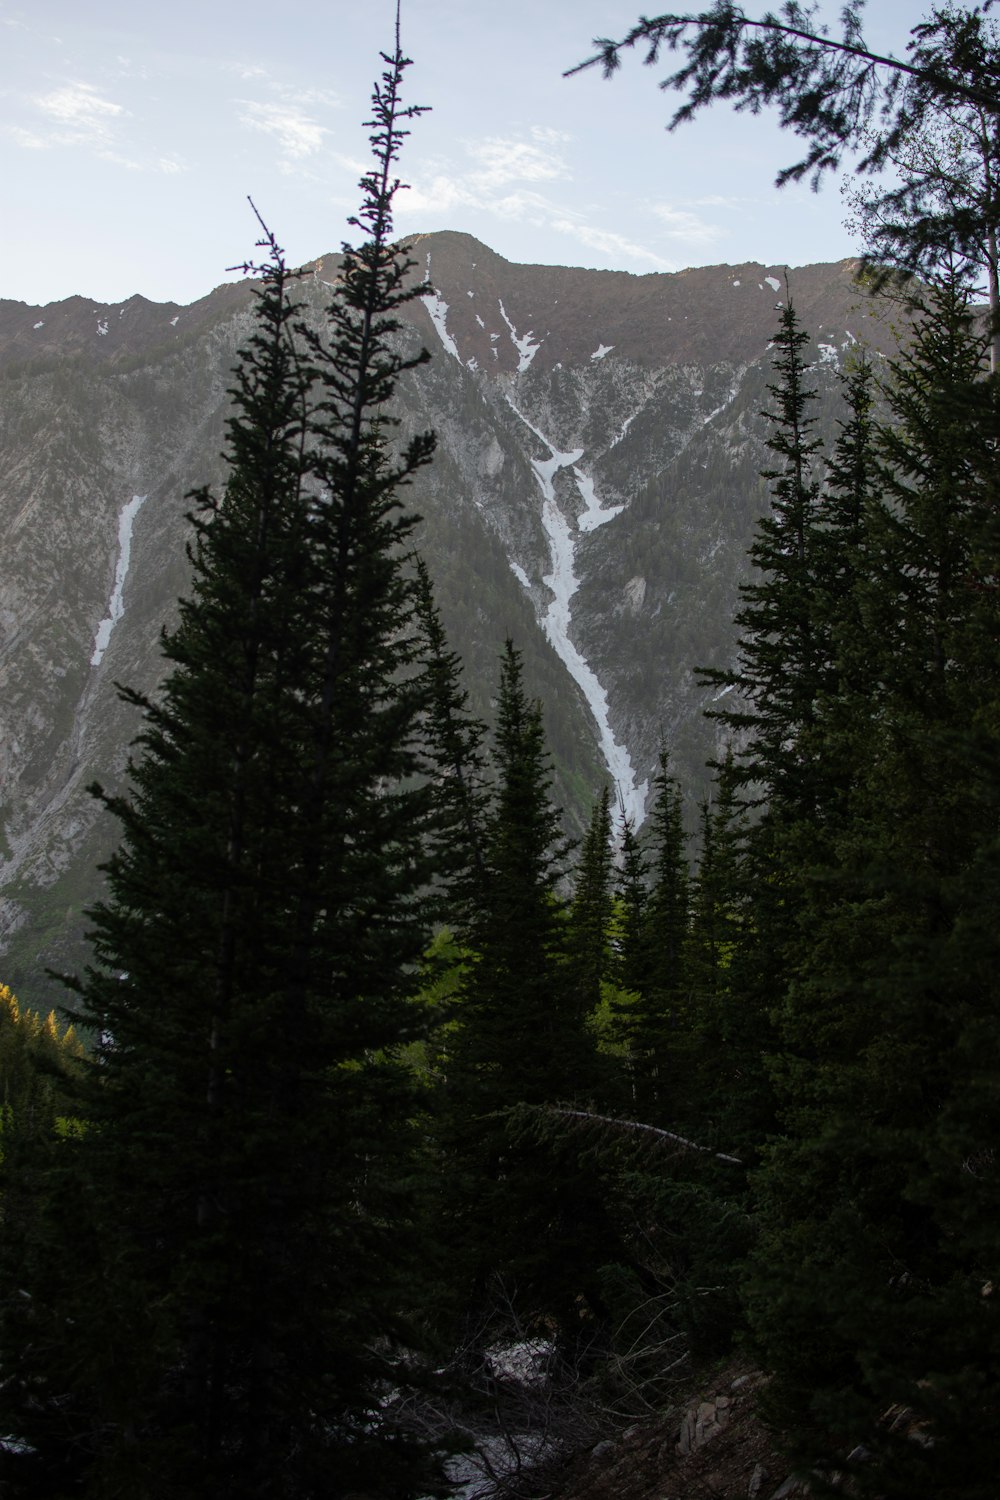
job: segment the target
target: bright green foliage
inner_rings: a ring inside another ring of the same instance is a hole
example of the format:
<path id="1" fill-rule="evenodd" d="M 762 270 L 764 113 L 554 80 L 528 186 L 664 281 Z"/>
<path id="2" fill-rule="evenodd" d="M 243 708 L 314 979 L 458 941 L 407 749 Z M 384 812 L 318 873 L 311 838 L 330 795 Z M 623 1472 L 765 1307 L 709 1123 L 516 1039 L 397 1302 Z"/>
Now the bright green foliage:
<path id="1" fill-rule="evenodd" d="M 305 1497 L 364 1490 L 387 1497 L 421 1491 L 421 1465 L 374 1416 L 405 1294 L 402 1272 L 409 1208 L 399 1189 L 407 1154 L 413 1089 L 396 1053 L 418 1028 L 410 991 L 429 934 L 427 833 L 436 814 L 422 751 L 430 686 L 423 668 L 419 585 L 404 561 L 412 520 L 400 511 L 399 491 L 432 451 L 427 437 L 392 456 L 385 405 L 406 362 L 396 351 L 397 310 L 420 291 L 391 241 L 392 176 L 407 116 L 398 94 L 406 62 L 397 47 L 374 94 L 373 169 L 363 180 L 365 246 L 346 250 L 326 334 L 301 341 L 289 272 L 270 238 L 253 334 L 237 367 L 225 496 L 198 495 L 191 595 L 163 646 L 171 671 L 146 717 L 126 796 L 106 799 L 123 820 L 123 841 L 108 865 L 108 899 L 94 911 L 94 964 L 82 984 L 83 1000 L 102 1036 L 88 1101 L 91 1126 L 77 1147 L 88 1192 L 74 1297 L 47 1329 L 57 1373 L 69 1363 L 55 1342 L 66 1326 L 76 1365 L 68 1391 L 51 1387 L 5 1421 L 37 1450 L 16 1460 L 29 1485 L 72 1434 L 73 1481 L 83 1495 Z"/>
<path id="2" fill-rule="evenodd" d="M 52 1013 L 45 1019 L 21 1007 L 8 987 L 0 984 L 0 1218 L 0 1311 L 3 1327 L 4 1367 L 4 1418 L 13 1410 L 25 1417 L 16 1430 L 31 1435 L 35 1417 L 54 1393 L 65 1399 L 77 1350 L 72 1333 L 57 1316 L 54 1340 L 52 1305 L 66 1309 L 81 1256 L 87 1256 L 88 1240 L 80 1190 L 71 1171 L 82 1129 L 77 1095 L 84 1064 L 82 1048 L 72 1027 L 62 1027 Z M 62 1446 L 22 1492 L 28 1494 L 72 1494 L 76 1479 L 75 1405 L 62 1411 Z M 9 1483 L 19 1468 L 21 1454 L 4 1450 L 4 1479 Z M 23 1493 L 10 1483 L 11 1495 Z M 52 1192 L 58 1182 L 64 1191 Z"/>
<path id="3" fill-rule="evenodd" d="M 61 1025 L 53 1012 L 44 1018 L 31 1011 L 23 1009 L 8 986 L 0 983 L 0 1169 L 13 1166 L 21 1143 L 43 1140 L 53 1132 L 66 1132 L 71 1128 L 65 1112 L 70 1106 L 73 1076 L 83 1052 L 72 1025 Z M 0 1189 L 4 1181 L 0 1172 Z"/>

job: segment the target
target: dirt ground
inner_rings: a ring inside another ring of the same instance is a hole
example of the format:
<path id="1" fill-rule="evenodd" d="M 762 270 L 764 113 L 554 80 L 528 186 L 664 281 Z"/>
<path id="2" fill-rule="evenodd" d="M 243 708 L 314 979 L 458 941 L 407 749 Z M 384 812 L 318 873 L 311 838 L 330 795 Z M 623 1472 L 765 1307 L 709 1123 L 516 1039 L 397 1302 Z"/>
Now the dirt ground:
<path id="1" fill-rule="evenodd" d="M 631 1426 L 616 1439 L 603 1442 L 558 1473 L 546 1475 L 545 1500 L 784 1500 L 807 1493 L 804 1484 L 789 1473 L 788 1461 L 778 1453 L 756 1413 L 757 1396 L 767 1377 L 744 1365 L 732 1365 L 705 1378 L 706 1382 L 691 1389 L 684 1401 L 657 1420 Z"/>

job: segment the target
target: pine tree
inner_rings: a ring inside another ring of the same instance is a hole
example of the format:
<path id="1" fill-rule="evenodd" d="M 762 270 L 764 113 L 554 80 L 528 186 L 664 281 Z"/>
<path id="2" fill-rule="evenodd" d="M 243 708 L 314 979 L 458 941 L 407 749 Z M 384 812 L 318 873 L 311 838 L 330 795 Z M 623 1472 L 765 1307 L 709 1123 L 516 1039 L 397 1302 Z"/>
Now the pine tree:
<path id="1" fill-rule="evenodd" d="M 645 1123 L 662 1124 L 676 1122 L 685 1108 L 688 994 L 687 941 L 689 918 L 689 874 L 686 856 L 680 788 L 669 772 L 666 752 L 661 752 L 659 771 L 655 779 L 649 843 L 650 887 L 641 895 L 636 888 L 637 866 L 633 852 L 629 860 L 626 913 L 631 927 L 638 908 L 642 910 L 639 937 L 628 942 L 632 998 L 619 1008 L 619 1023 L 626 1044 L 635 1113 Z"/>
<path id="2" fill-rule="evenodd" d="M 613 972 L 617 986 L 633 995 L 643 994 L 648 989 L 650 964 L 648 924 L 646 920 L 648 901 L 648 861 L 632 820 L 626 817 L 623 809 L 621 816 L 620 861 L 615 890 L 617 913 Z"/>
<path id="3" fill-rule="evenodd" d="M 606 785 L 593 810 L 581 851 L 569 915 L 569 941 L 578 1003 L 582 1018 L 592 1017 L 601 1003 L 603 984 L 608 975 L 611 957 L 609 932 L 612 910 L 612 870 L 610 792 Z"/>
<path id="4" fill-rule="evenodd" d="M 774 405 L 764 413 L 772 427 L 766 444 L 778 461 L 761 475 L 770 482 L 772 509 L 761 519 L 749 554 L 758 576 L 740 588 L 738 663 L 732 670 L 699 670 L 704 681 L 733 690 L 737 707 L 709 710 L 732 734 L 736 753 L 728 777 L 744 803 L 761 807 L 757 821 L 748 829 L 742 859 L 742 883 L 748 897 L 735 960 L 739 1015 L 729 1018 L 734 1033 L 750 1042 L 751 1050 L 740 1064 L 742 1119 L 728 1111 L 735 1141 L 760 1142 L 771 1125 L 771 1092 L 759 1058 L 768 1048 L 772 1012 L 779 1005 L 796 949 L 800 888 L 796 870 L 813 833 L 825 779 L 815 735 L 818 702 L 829 686 L 832 658 L 831 617 L 822 588 L 822 569 L 828 566 L 820 538 L 820 483 L 815 471 L 821 441 L 813 434 L 815 396 L 804 354 L 808 341 L 790 299 L 780 310 L 774 362 L 776 381 L 768 387 Z"/>
<path id="5" fill-rule="evenodd" d="M 746 830 L 736 794 L 732 753 L 729 749 L 717 772 L 713 801 L 702 808 L 700 857 L 693 889 L 689 958 L 694 1085 L 699 1139 L 724 1151 L 751 1158 L 759 1143 L 762 1101 L 769 1098 L 757 1011 L 747 1002 L 748 978 L 744 967 L 756 948 L 751 930 L 754 890 L 749 889 L 745 846 Z"/>
<path id="6" fill-rule="evenodd" d="M 418 611 L 423 640 L 422 653 L 429 694 L 427 760 L 436 808 L 430 857 L 434 875 L 442 890 L 442 917 L 453 929 L 464 931 L 485 898 L 486 874 L 484 841 L 488 799 L 485 780 L 484 724 L 469 713 L 467 694 L 461 683 L 462 663 L 458 654 L 450 650 L 425 562 L 417 556 Z"/>
<path id="7" fill-rule="evenodd" d="M 502 661 L 495 743 L 496 788 L 485 831 L 486 894 L 468 929 L 470 958 L 446 1069 L 446 1099 L 450 1238 L 464 1272 L 471 1315 L 480 1323 L 491 1305 L 491 1288 L 502 1287 L 500 1301 L 528 1323 L 553 1319 L 567 1334 L 579 1329 L 579 1296 L 598 1302 L 593 1273 L 608 1249 L 597 1183 L 579 1168 L 575 1148 L 527 1137 L 513 1128 L 513 1110 L 589 1098 L 595 1085 L 595 1059 L 568 950 L 569 920 L 558 889 L 568 851 L 551 793 L 551 773 L 539 703 L 530 701 L 523 686 L 520 654 L 508 640 Z"/>
<path id="8" fill-rule="evenodd" d="M 809 811 L 813 798 L 798 752 L 799 738 L 811 722 L 826 655 L 817 627 L 814 593 L 816 524 L 820 485 L 813 468 L 822 441 L 811 432 L 816 420 L 810 409 L 817 395 L 810 385 L 805 353 L 809 341 L 790 299 L 780 311 L 774 358 L 775 382 L 767 387 L 775 405 L 763 413 L 772 426 L 766 444 L 777 462 L 760 475 L 770 484 L 771 510 L 759 520 L 749 557 L 760 578 L 741 586 L 741 608 L 735 619 L 741 631 L 737 666 L 733 671 L 699 670 L 699 675 L 710 684 L 734 689 L 747 705 L 744 709 L 713 710 L 711 715 L 739 734 L 741 745 L 738 761 L 740 780 L 760 786 L 761 800 L 772 810 Z"/>
<path id="9" fill-rule="evenodd" d="M 827 870 L 809 873 L 800 912 L 798 956 L 778 1015 L 775 1071 L 783 1137 L 768 1150 L 759 1180 L 763 1234 L 748 1295 L 751 1315 L 766 1358 L 780 1372 L 776 1398 L 810 1462 L 849 1437 L 870 1453 L 855 1482 L 863 1492 L 895 1497 L 926 1493 L 967 1500 L 990 1493 L 993 1463 L 979 1429 L 996 1399 L 1000 1333 L 989 1293 L 996 1187 L 984 1167 L 995 1122 L 996 1066 L 984 1037 L 997 1023 L 995 944 L 986 914 L 997 894 L 996 588 L 978 571 L 979 541 L 992 530 L 996 489 L 995 393 L 983 374 L 986 339 L 971 327 L 962 290 L 953 284 L 933 294 L 909 351 L 895 366 L 887 394 L 895 422 L 883 435 L 882 498 L 867 531 L 867 567 L 858 571 L 852 604 L 867 627 L 870 660 L 857 691 L 843 691 L 829 705 L 826 733 L 839 765 L 853 764 L 854 782 L 840 797 Z M 879 1421 L 890 1406 L 899 1421 Z"/>
<path id="10" fill-rule="evenodd" d="M 419 438 L 393 457 L 385 408 L 398 374 L 413 363 L 396 352 L 397 309 L 420 291 L 391 241 L 393 173 L 407 117 L 399 92 L 406 61 L 396 41 L 373 99 L 373 170 L 362 179 L 364 247 L 346 251 L 326 335 L 304 335 L 281 252 L 270 240 L 253 334 L 236 373 L 225 496 L 197 496 L 192 591 L 163 647 L 171 670 L 155 701 L 139 700 L 145 723 L 125 796 L 105 799 L 123 820 L 123 841 L 108 865 L 108 897 L 94 912 L 94 963 L 82 984 L 83 1001 L 102 1037 L 90 1092 L 88 1126 L 78 1148 L 89 1230 L 75 1302 L 46 1324 L 47 1337 L 74 1345 L 52 1353 L 70 1392 L 54 1389 L 44 1414 L 29 1381 L 7 1384 L 25 1398 L 8 1420 L 34 1449 L 7 1459 L 23 1470 L 26 1490 L 71 1434 L 73 1490 L 86 1494 L 316 1496 L 364 1489 L 389 1497 L 420 1489 L 420 1463 L 384 1422 L 375 1419 L 400 1310 L 408 1206 L 400 1192 L 412 1091 L 396 1051 L 414 1034 L 413 975 L 429 934 L 427 835 L 435 815 L 421 747 L 431 689 L 419 650 L 420 589 L 404 553 L 413 522 L 400 508 L 399 491 L 431 454 L 431 439 Z"/>

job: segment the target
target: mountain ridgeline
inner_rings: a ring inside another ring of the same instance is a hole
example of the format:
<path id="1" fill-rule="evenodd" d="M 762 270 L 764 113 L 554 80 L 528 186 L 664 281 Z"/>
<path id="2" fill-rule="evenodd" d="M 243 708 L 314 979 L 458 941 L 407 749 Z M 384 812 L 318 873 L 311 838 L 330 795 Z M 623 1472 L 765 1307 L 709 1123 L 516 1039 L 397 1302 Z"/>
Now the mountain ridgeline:
<path id="1" fill-rule="evenodd" d="M 788 297 L 783 267 L 719 266 L 650 276 L 511 264 L 466 234 L 440 232 L 411 240 L 411 254 L 435 291 L 406 310 L 403 338 L 435 357 L 401 378 L 396 399 L 401 441 L 429 428 L 438 435 L 436 462 L 416 476 L 407 500 L 423 519 L 418 535 L 451 640 L 462 653 L 472 707 L 490 720 L 498 656 L 507 634 L 520 646 L 528 689 L 543 700 L 559 793 L 571 832 L 580 832 L 599 787 L 610 779 L 625 809 L 641 822 L 662 743 L 693 800 L 706 787 L 705 761 L 717 750 L 715 726 L 702 713 L 718 690 L 700 685 L 693 668 L 730 664 L 734 616 L 754 523 L 769 503 L 762 469 L 776 310 Z M 118 830 L 86 788 L 96 778 L 112 789 L 122 776 L 139 719 L 114 684 L 153 694 L 163 671 L 159 636 L 189 584 L 187 494 L 195 485 L 218 484 L 233 362 L 253 323 L 253 286 L 225 283 L 191 306 L 157 305 L 137 296 L 110 307 L 79 297 L 41 308 L 0 301 L 0 504 L 4 553 L 0 584 L 0 868 L 3 884 L 0 933 L 6 979 L 38 1003 L 59 996 L 41 972 L 81 967 L 85 916 Z M 890 350 L 894 334 L 854 280 L 854 262 L 795 269 L 788 279 L 802 325 L 811 331 L 822 430 L 829 441 L 841 409 L 836 371 L 856 343 Z M 305 322 L 321 320 L 340 261 L 329 255 L 306 267 L 297 288 Z"/>

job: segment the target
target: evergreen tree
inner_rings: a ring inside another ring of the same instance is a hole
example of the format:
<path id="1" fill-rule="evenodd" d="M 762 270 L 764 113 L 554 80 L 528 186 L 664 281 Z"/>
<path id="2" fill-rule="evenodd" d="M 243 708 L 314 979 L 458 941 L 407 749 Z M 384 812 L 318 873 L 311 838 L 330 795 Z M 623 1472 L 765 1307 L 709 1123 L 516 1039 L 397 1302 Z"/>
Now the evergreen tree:
<path id="1" fill-rule="evenodd" d="M 612 833 L 609 790 L 606 785 L 593 810 L 581 851 L 569 913 L 569 943 L 578 1003 L 582 1017 L 592 1017 L 601 1003 L 603 984 L 608 975 L 611 957 L 609 932 L 612 910 L 611 884 L 613 867 L 611 843 Z"/>
<path id="2" fill-rule="evenodd" d="M 630 944 L 635 996 L 619 1009 L 627 1047 L 635 1113 L 645 1123 L 664 1124 L 677 1121 L 685 1107 L 682 1101 L 687 1085 L 687 938 L 689 918 L 689 874 L 686 856 L 680 788 L 669 772 L 666 752 L 661 752 L 659 770 L 654 782 L 654 795 L 648 844 L 651 882 L 648 892 L 640 897 L 634 890 L 636 871 L 634 854 L 630 861 L 627 916 L 630 922 L 637 906 L 641 908 L 642 927 L 639 942 Z"/>
<path id="3" fill-rule="evenodd" d="M 969 1500 L 989 1494 L 994 1467 L 980 1428 L 996 1399 L 1000 1335 L 989 1294 L 996 1188 L 984 1165 L 995 1123 L 996 1062 L 982 1040 L 997 1023 L 994 937 L 986 939 L 986 909 L 995 900 L 998 841 L 995 587 L 978 572 L 979 543 L 992 529 L 996 489 L 995 394 L 982 373 L 986 340 L 970 326 L 964 294 L 954 285 L 934 293 L 907 355 L 896 363 L 887 393 L 895 424 L 883 434 L 882 502 L 868 526 L 867 568 L 859 571 L 853 592 L 873 660 L 856 691 L 843 691 L 829 706 L 826 737 L 855 778 L 841 798 L 826 871 L 806 872 L 797 950 L 779 1013 L 775 1070 L 783 1137 L 769 1149 L 760 1178 L 762 1238 L 750 1287 L 750 1314 L 767 1359 L 780 1373 L 775 1397 L 811 1463 L 848 1438 L 870 1454 L 855 1482 L 863 1492 L 900 1498 L 920 1492 Z"/>
<path id="4" fill-rule="evenodd" d="M 760 578 L 740 587 L 742 606 L 735 619 L 741 631 L 735 671 L 700 670 L 705 682 L 735 690 L 747 707 L 710 713 L 740 735 L 739 779 L 758 784 L 769 810 L 808 811 L 813 799 L 800 759 L 798 740 L 811 722 L 822 669 L 826 664 L 825 644 L 818 634 L 815 604 L 815 539 L 820 485 L 813 468 L 822 441 L 811 432 L 816 420 L 810 409 L 817 395 L 810 385 L 805 353 L 809 340 L 790 300 L 780 311 L 774 358 L 775 381 L 767 387 L 775 405 L 763 414 L 772 426 L 766 444 L 777 462 L 760 475 L 770 483 L 771 511 L 760 519 L 749 556 Z"/>
<path id="5" fill-rule="evenodd" d="M 553 1317 L 565 1333 L 579 1328 L 579 1296 L 598 1302 L 593 1272 L 608 1250 L 598 1187 L 579 1167 L 574 1149 L 531 1138 L 512 1129 L 512 1112 L 520 1105 L 535 1107 L 589 1097 L 595 1082 L 595 1059 L 568 950 L 569 922 L 558 890 L 567 849 L 551 794 L 551 775 L 539 703 L 530 701 L 524 690 L 520 654 L 508 640 L 502 662 L 495 742 L 496 787 L 485 834 L 486 893 L 468 931 L 470 958 L 447 1064 L 445 1112 L 450 1188 L 451 1239 L 463 1268 L 472 1317 L 480 1324 L 490 1307 L 491 1287 L 502 1285 L 501 1301 L 530 1323 Z"/>
<path id="6" fill-rule="evenodd" d="M 633 822 L 621 811 L 620 862 L 615 891 L 617 913 L 613 973 L 617 986 L 633 995 L 645 994 L 649 985 L 650 965 L 648 924 L 646 918 L 648 902 L 648 862 Z"/>
<path id="7" fill-rule="evenodd" d="M 400 510 L 399 491 L 432 451 L 427 437 L 392 457 L 385 406 L 406 360 L 393 341 L 400 306 L 419 292 L 391 241 L 393 172 L 408 116 L 399 95 L 405 65 L 398 38 L 373 97 L 373 169 L 362 179 L 364 247 L 346 251 L 326 335 L 302 338 L 285 263 L 272 239 L 257 304 L 256 327 L 237 368 L 224 497 L 197 496 L 192 592 L 163 648 L 171 670 L 155 701 L 139 700 L 145 721 L 126 796 L 106 799 L 123 820 L 123 841 L 108 865 L 108 897 L 94 912 L 94 963 L 82 984 L 83 1001 L 101 1036 L 75 1180 L 85 1182 L 86 1259 L 68 1302 L 37 1318 L 26 1368 L 6 1381 L 7 1427 L 31 1446 L 3 1456 L 24 1492 L 61 1464 L 57 1492 L 129 1496 L 409 1494 L 422 1488 L 420 1464 L 376 1413 L 404 1295 L 402 1253 L 409 1210 L 399 1190 L 412 1096 L 396 1050 L 414 1034 L 413 976 L 428 935 L 426 834 L 435 814 L 421 751 L 430 686 L 419 659 L 419 588 L 403 548 L 413 521 Z M 33 1386 L 41 1331 L 66 1389 Z"/>
<path id="8" fill-rule="evenodd" d="M 442 889 L 442 916 L 454 929 L 465 930 L 474 912 L 485 898 L 486 876 L 484 841 L 484 823 L 487 811 L 484 740 L 486 727 L 469 713 L 467 693 L 461 684 L 461 658 L 449 648 L 425 562 L 417 556 L 418 610 L 423 640 L 422 652 L 429 693 L 427 759 L 436 811 L 430 857 L 434 874 Z"/>
<path id="9" fill-rule="evenodd" d="M 744 966 L 755 945 L 748 924 L 751 919 L 753 892 L 747 889 L 744 824 L 736 793 L 732 750 L 717 770 L 714 799 L 702 807 L 700 857 L 693 891 L 689 957 L 694 1064 L 698 1139 L 727 1152 L 751 1155 L 759 1141 L 759 1098 L 766 1094 L 758 1019 L 754 1008 L 746 1003 Z"/>
<path id="10" fill-rule="evenodd" d="M 787 966 L 795 951 L 800 886 L 795 869 L 811 839 L 824 788 L 824 774 L 815 735 L 817 703 L 829 684 L 833 652 L 830 611 L 824 605 L 822 569 L 830 566 L 820 540 L 820 483 L 814 471 L 821 442 L 812 432 L 814 395 L 804 354 L 808 339 L 790 300 L 780 311 L 774 363 L 777 380 L 768 387 L 774 405 L 764 413 L 772 427 L 766 443 L 778 462 L 761 475 L 770 482 L 773 509 L 761 519 L 749 554 L 758 576 L 740 588 L 738 662 L 733 670 L 700 670 L 704 681 L 733 690 L 736 707 L 709 710 L 732 733 L 737 752 L 726 777 L 750 804 L 762 806 L 758 819 L 747 831 L 743 855 L 743 889 L 748 897 L 734 964 L 740 1016 L 731 1015 L 726 1027 L 752 1044 L 740 1063 L 742 1119 L 728 1109 L 735 1143 L 759 1143 L 771 1124 L 771 1093 L 760 1058 L 767 1049 L 772 1015 L 787 981 Z"/>
<path id="11" fill-rule="evenodd" d="M 824 173 L 838 168 L 848 150 L 860 152 L 859 173 L 878 172 L 894 164 L 902 145 L 944 115 L 968 109 L 982 112 L 986 154 L 995 159 L 1000 110 L 997 51 L 986 4 L 940 5 L 913 27 L 905 60 L 872 52 L 862 34 L 863 0 L 851 0 L 840 13 L 841 36 L 815 25 L 815 10 L 789 0 L 780 11 L 753 18 L 731 0 L 715 0 L 708 10 L 688 15 L 669 14 L 641 19 L 620 42 L 600 38 L 597 53 L 571 72 L 600 64 L 608 77 L 620 68 L 623 51 L 641 45 L 647 64 L 655 65 L 665 51 L 682 58 L 680 67 L 660 84 L 687 94 L 670 121 L 671 130 L 719 99 L 756 114 L 764 107 L 777 108 L 780 123 L 809 145 L 805 157 L 780 171 L 778 184 L 808 176 L 817 188 Z M 914 270 L 927 265 L 926 254 L 947 247 L 972 259 L 988 225 L 996 223 L 997 203 L 992 192 L 981 205 L 966 195 L 952 205 L 954 212 L 935 213 L 935 179 L 909 178 L 905 168 L 900 181 L 884 195 L 888 205 L 901 204 L 911 213 L 910 232 L 896 236 L 896 250 L 904 250 Z"/>

